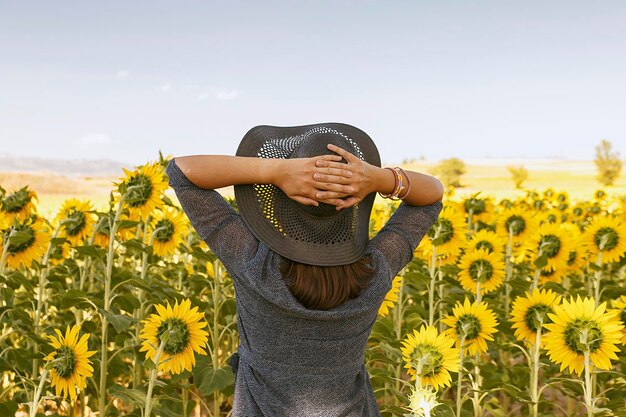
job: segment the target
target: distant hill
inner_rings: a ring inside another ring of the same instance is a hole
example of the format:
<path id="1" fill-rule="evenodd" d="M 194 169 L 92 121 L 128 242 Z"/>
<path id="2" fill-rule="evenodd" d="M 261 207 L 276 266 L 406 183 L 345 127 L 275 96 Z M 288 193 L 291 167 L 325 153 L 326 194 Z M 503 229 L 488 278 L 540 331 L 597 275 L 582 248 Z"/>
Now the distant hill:
<path id="1" fill-rule="evenodd" d="M 66 159 L 41 158 L 17 156 L 5 153 L 0 153 L 0 172 L 23 172 L 36 173 L 47 172 L 74 177 L 97 176 L 118 176 L 123 174 L 122 167 L 128 168 L 132 168 L 133 164 L 126 163 L 107 159 Z"/>

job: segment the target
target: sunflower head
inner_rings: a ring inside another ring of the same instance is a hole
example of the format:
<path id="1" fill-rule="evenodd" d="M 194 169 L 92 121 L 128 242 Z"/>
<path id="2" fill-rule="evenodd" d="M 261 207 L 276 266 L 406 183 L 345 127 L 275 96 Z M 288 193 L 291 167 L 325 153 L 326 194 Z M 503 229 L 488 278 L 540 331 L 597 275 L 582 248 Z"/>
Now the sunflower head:
<path id="1" fill-rule="evenodd" d="M 583 234 L 583 239 L 592 255 L 590 260 L 594 262 L 601 258 L 602 262 L 608 263 L 618 261 L 626 252 L 626 223 L 623 223 L 617 216 L 596 216 L 587 227 Z"/>
<path id="2" fill-rule="evenodd" d="M 36 212 L 36 207 L 33 201 L 38 201 L 37 194 L 33 191 L 28 189 L 28 185 L 6 196 L 0 200 L 0 208 L 6 215 L 9 219 L 9 223 L 11 223 L 13 219 L 17 219 L 18 221 L 22 221 Z"/>
<path id="3" fill-rule="evenodd" d="M 182 213 L 170 207 L 166 207 L 155 215 L 151 223 L 151 240 L 154 253 L 160 256 L 165 256 L 173 254 L 180 243 L 182 243 L 188 232 L 188 223 Z"/>
<path id="4" fill-rule="evenodd" d="M 584 355 L 588 353 L 593 364 L 600 369 L 611 369 L 610 359 L 618 359 L 615 352 L 619 352 L 619 348 L 615 346 L 622 340 L 622 331 L 624 327 L 615 311 L 606 311 L 606 302 L 601 304 L 596 308 L 594 298 L 581 299 L 578 295 L 576 301 L 572 296 L 569 300 L 564 300 L 562 305 L 554 307 L 554 314 L 548 313 L 552 323 L 544 325 L 550 331 L 546 336 L 546 347 L 550 358 L 553 362 L 561 364 L 561 371 L 566 368 L 580 375 L 584 368 Z"/>
<path id="5" fill-rule="evenodd" d="M 68 325 L 64 336 L 57 328 L 55 331 L 58 337 L 49 334 L 50 344 L 54 350 L 43 359 L 49 362 L 48 367 L 50 371 L 52 386 L 56 388 L 56 396 L 62 395 L 66 398 L 68 393 L 72 401 L 76 399 L 77 391 L 86 387 L 86 378 L 93 375 L 93 368 L 89 359 L 97 351 L 88 351 L 87 342 L 90 334 L 85 334 L 79 339 L 79 328 L 76 324 L 70 328 Z"/>
<path id="6" fill-rule="evenodd" d="M 64 203 L 56 217 L 55 221 L 59 222 L 61 226 L 61 231 L 60 236 L 66 237 L 69 243 L 74 246 L 79 245 L 92 233 L 94 224 L 94 219 L 91 213 L 92 208 L 91 204 L 88 200 L 82 201 L 75 199 L 67 199 Z"/>
<path id="7" fill-rule="evenodd" d="M 167 306 L 155 305 L 158 314 L 152 314 L 150 318 L 143 320 L 144 327 L 139 336 L 143 341 L 140 351 L 147 351 L 146 356 L 155 361 L 156 354 L 159 347 L 164 340 L 162 353 L 159 360 L 158 369 L 165 372 L 180 373 L 184 370 L 191 371 L 195 361 L 194 351 L 205 356 L 206 352 L 203 348 L 208 339 L 208 332 L 201 329 L 207 325 L 203 314 L 199 312 L 197 307 L 192 308 L 190 299 L 185 299 L 179 305 L 178 300 L 172 308 L 168 301 Z"/>
<path id="8" fill-rule="evenodd" d="M 9 267 L 14 268 L 19 268 L 20 266 L 29 267 L 33 261 L 40 258 L 46 250 L 51 238 L 49 229 L 43 218 L 32 215 L 21 222 L 15 220 L 10 228 L 5 231 L 5 239 L 8 239 L 7 254 L 6 261 Z"/>
<path id="9" fill-rule="evenodd" d="M 492 215 L 494 206 L 491 198 L 486 197 L 484 198 L 480 198 L 476 195 L 465 199 L 461 203 L 463 211 L 469 216 L 471 212 L 472 222 L 481 221 L 488 222 Z"/>
<path id="10" fill-rule="evenodd" d="M 505 210 L 499 217 L 498 227 L 505 236 L 511 236 L 513 240 L 523 240 L 529 237 L 535 230 L 537 226 L 537 221 L 532 211 L 519 206 Z"/>
<path id="11" fill-rule="evenodd" d="M 469 250 L 476 249 L 483 249 L 491 253 L 491 252 L 502 253 L 506 245 L 506 241 L 497 233 L 486 229 L 482 229 L 472 235 L 467 244 Z"/>
<path id="12" fill-rule="evenodd" d="M 430 417 L 433 409 L 440 404 L 437 400 L 436 391 L 429 387 L 412 387 L 412 391 L 409 397 L 409 408 L 412 413 L 411 416 L 420 417 Z"/>
<path id="13" fill-rule="evenodd" d="M 495 314 L 487 305 L 484 301 L 480 303 L 470 303 L 469 299 L 465 298 L 464 303 L 457 302 L 453 310 L 453 314 L 442 319 L 442 323 L 446 324 L 449 328 L 444 332 L 455 338 L 457 347 L 464 346 L 470 354 L 485 352 L 487 348 L 486 340 L 494 340 L 492 335 L 497 332 L 496 326 L 498 325 Z"/>
<path id="14" fill-rule="evenodd" d="M 119 196 L 116 196 L 116 203 L 123 195 L 124 199 L 124 205 L 129 209 L 131 217 L 137 214 L 142 220 L 146 220 L 151 211 L 161 204 L 161 195 L 168 185 L 164 177 L 164 173 L 162 165 L 158 163 L 149 163 L 139 167 L 133 171 L 124 170 L 125 176 L 120 183 L 116 184 L 118 188 Z"/>
<path id="15" fill-rule="evenodd" d="M 574 247 L 571 238 L 568 234 L 567 229 L 560 223 L 543 223 L 537 230 L 532 239 L 532 244 L 534 247 L 534 252 L 537 257 L 544 259 L 545 267 L 550 270 L 561 268 L 565 268 L 571 253 Z"/>
<path id="16" fill-rule="evenodd" d="M 439 387 L 450 386 L 451 378 L 449 372 L 458 372 L 459 366 L 459 350 L 453 347 L 454 343 L 454 339 L 444 334 L 439 334 L 437 330 L 432 326 L 422 326 L 419 332 L 415 329 L 412 334 L 408 334 L 406 339 L 402 341 L 404 347 L 401 349 L 405 363 L 405 366 L 414 381 L 419 374 L 420 378 L 420 385 L 432 385 L 436 391 Z"/>
<path id="17" fill-rule="evenodd" d="M 480 289 L 480 293 L 485 294 L 494 291 L 502 284 L 505 274 L 505 264 L 500 253 L 494 252 L 489 252 L 485 249 L 479 249 L 464 253 L 458 265 L 461 270 L 457 277 L 464 289 L 470 292 L 476 293 L 478 287 Z"/>
<path id="18" fill-rule="evenodd" d="M 420 252 L 426 257 L 431 257 L 435 250 L 438 258 L 445 258 L 455 260 L 459 254 L 466 240 L 467 224 L 466 226 L 465 217 L 461 210 L 455 209 L 454 205 L 448 205 L 443 208 L 436 222 L 432 225 L 427 234 L 428 239 L 422 239 L 417 249 Z"/>
<path id="19" fill-rule="evenodd" d="M 536 343 L 536 334 L 539 329 L 543 329 L 547 323 L 552 323 L 547 313 L 554 313 L 553 307 L 559 304 L 561 297 L 550 290 L 545 290 L 533 289 L 532 294 L 526 291 L 526 296 L 517 297 L 513 303 L 511 315 L 512 326 L 515 330 L 515 335 L 518 340 L 526 341 L 532 343 Z M 545 345 L 545 338 L 542 342 L 542 346 Z"/>

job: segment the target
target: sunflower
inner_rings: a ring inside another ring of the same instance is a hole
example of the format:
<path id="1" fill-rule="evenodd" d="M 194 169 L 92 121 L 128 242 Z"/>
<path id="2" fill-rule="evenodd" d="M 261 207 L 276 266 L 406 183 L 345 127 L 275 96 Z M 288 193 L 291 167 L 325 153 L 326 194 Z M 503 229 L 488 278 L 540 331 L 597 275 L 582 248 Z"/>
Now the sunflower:
<path id="1" fill-rule="evenodd" d="M 428 260 L 432 255 L 434 247 L 438 257 L 456 259 L 466 239 L 466 235 L 467 227 L 463 213 L 458 210 L 455 210 L 454 206 L 448 205 L 443 208 L 437 220 L 429 230 L 427 234 L 427 238 L 422 239 L 418 248 Z"/>
<path id="2" fill-rule="evenodd" d="M 25 267 L 29 267 L 33 260 L 40 258 L 46 251 L 51 239 L 49 228 L 42 218 L 33 215 L 22 222 L 15 223 L 8 229 L 6 233 L 9 238 L 6 261 L 10 268 L 18 268 L 21 264 Z"/>
<path id="3" fill-rule="evenodd" d="M 93 215 L 89 212 L 92 210 L 91 203 L 86 200 L 81 202 L 77 199 L 67 199 L 64 203 L 54 221 L 62 222 L 60 237 L 65 237 L 72 246 L 80 245 L 93 231 L 95 221 Z"/>
<path id="4" fill-rule="evenodd" d="M 157 255 L 163 257 L 174 253 L 180 243 L 182 243 L 188 232 L 188 223 L 184 215 L 180 212 L 170 207 L 167 207 L 155 215 L 151 223 L 153 252 Z"/>
<path id="5" fill-rule="evenodd" d="M 605 215 L 606 216 L 595 216 L 583 233 L 583 241 L 590 250 L 590 262 L 596 262 L 601 253 L 602 262 L 609 263 L 618 261 L 626 251 L 626 223 L 624 223 L 617 217 Z"/>
<path id="6" fill-rule="evenodd" d="M 567 229 L 563 228 L 560 223 L 543 223 L 537 230 L 532 239 L 533 251 L 534 255 L 538 257 L 540 253 L 546 256 L 547 264 L 544 269 L 552 270 L 565 268 L 571 252 L 574 246 L 570 237 L 567 233 Z"/>
<path id="7" fill-rule="evenodd" d="M 579 202 L 574 205 L 574 206 L 570 208 L 570 217 L 571 221 L 577 222 L 581 222 L 584 221 L 587 215 L 588 209 L 584 202 Z"/>
<path id="8" fill-rule="evenodd" d="M 624 327 L 615 311 L 606 311 L 606 301 L 595 308 L 595 299 L 586 297 L 583 301 L 578 295 L 576 299 L 564 300 L 562 305 L 554 306 L 555 314 L 547 313 L 553 323 L 546 324 L 546 328 L 551 331 L 546 335 L 546 348 L 551 361 L 561 365 L 561 371 L 567 368 L 580 376 L 584 368 L 584 353 L 588 352 L 593 365 L 600 369 L 606 370 L 611 369 L 611 359 L 618 359 L 617 353 L 620 349 L 616 346 L 622 339 L 622 331 Z"/>
<path id="9" fill-rule="evenodd" d="M 7 215 L 9 224 L 15 219 L 22 222 L 32 214 L 36 213 L 36 207 L 33 202 L 34 200 L 38 201 L 37 194 L 26 186 L 19 190 L 3 198 L 0 202 L 0 209 Z"/>
<path id="10" fill-rule="evenodd" d="M 146 220 L 149 214 L 157 207 L 161 204 L 161 194 L 168 188 L 168 184 L 165 179 L 162 165 L 159 162 L 142 165 L 133 171 L 129 171 L 123 168 L 125 175 L 121 182 L 117 184 L 119 193 L 127 193 L 124 205 L 129 208 L 131 218 L 138 214 L 138 217 L 142 220 Z M 114 201 L 116 205 L 119 201 L 120 195 L 117 195 Z"/>
<path id="11" fill-rule="evenodd" d="M 402 286 L 402 276 L 398 276 L 393 279 L 392 287 L 386 295 L 378 311 L 378 316 L 384 317 L 388 315 L 390 311 L 398 301 L 398 297 Z"/>
<path id="12" fill-rule="evenodd" d="M 53 365 L 50 371 L 52 386 L 56 388 L 56 395 L 59 396 L 62 392 L 65 399 L 69 393 L 71 401 L 75 400 L 77 395 L 76 388 L 83 389 L 86 387 L 86 378 L 93 376 L 93 368 L 89 359 L 97 351 L 88 351 L 88 345 L 87 343 L 90 333 L 85 334 L 78 340 L 79 327 L 75 324 L 71 329 L 68 325 L 64 336 L 58 329 L 54 329 L 59 338 L 52 335 L 47 335 L 50 340 L 50 345 L 55 349 L 43 359 L 47 361 L 53 361 Z"/>
<path id="13" fill-rule="evenodd" d="M 456 346 L 460 348 L 461 342 L 461 337 L 464 337 L 464 346 L 470 355 L 487 351 L 487 345 L 486 340 L 494 341 L 492 335 L 497 331 L 496 327 L 498 324 L 494 312 L 490 310 L 485 302 L 478 303 L 470 303 L 469 299 L 465 298 L 464 303 L 457 302 L 453 310 L 453 314 L 449 315 L 442 319 L 442 323 L 450 327 L 444 332 L 456 339 Z"/>
<path id="14" fill-rule="evenodd" d="M 443 333 L 439 334 L 435 327 L 429 326 L 422 326 L 419 332 L 414 329 L 412 334 L 408 334 L 406 339 L 402 341 L 403 348 L 401 348 L 403 359 L 406 363 L 404 367 L 408 369 L 408 373 L 412 376 L 410 380 L 416 380 L 417 370 L 420 369 L 421 385 L 423 386 L 427 384 L 433 386 L 436 391 L 440 387 L 450 386 L 451 377 L 449 372 L 458 372 L 459 368 L 459 350 L 453 347 L 455 340 Z"/>
<path id="15" fill-rule="evenodd" d="M 553 306 L 560 304 L 561 297 L 557 294 L 550 290 L 545 290 L 533 289 L 532 294 L 526 291 L 526 296 L 518 296 L 513 303 L 510 322 L 513 322 L 512 328 L 515 329 L 515 335 L 518 340 L 523 341 L 527 341 L 534 344 L 536 339 L 536 332 L 539 327 L 545 327 L 545 324 L 552 322 L 547 314 L 554 312 Z M 542 339 L 542 346 L 545 345 L 545 339 Z"/>
<path id="16" fill-rule="evenodd" d="M 626 295 L 622 295 L 619 300 L 615 301 L 613 304 L 618 315 L 622 323 L 622 324 L 626 325 Z M 623 331 L 623 336 L 621 341 L 623 345 L 626 345 L 626 327 Z"/>
<path id="17" fill-rule="evenodd" d="M 469 218 L 470 211 L 472 215 L 471 219 L 472 223 L 476 223 L 480 221 L 486 223 L 492 223 L 493 217 L 494 205 L 491 198 L 478 198 L 476 195 L 463 200 L 460 204 L 460 207 Z"/>
<path id="18" fill-rule="evenodd" d="M 557 224 L 567 220 L 567 214 L 565 213 L 557 207 L 553 207 L 548 210 L 543 214 L 543 218 L 542 220 L 543 224 L 548 223 L 553 224 Z"/>
<path id="19" fill-rule="evenodd" d="M 608 196 L 606 192 L 604 190 L 598 189 L 600 190 L 596 190 L 594 194 L 594 199 L 599 202 L 605 201 L 606 200 Z"/>
<path id="20" fill-rule="evenodd" d="M 140 351 L 146 351 L 146 356 L 154 361 L 162 337 L 167 331 L 168 337 L 158 364 L 160 370 L 177 374 L 181 373 L 184 369 L 190 371 L 195 364 L 194 351 L 206 356 L 203 346 L 207 343 L 209 333 L 201 328 L 207 326 L 207 322 L 203 320 L 204 316 L 196 307 L 191 308 L 191 303 L 190 299 L 185 299 L 179 305 L 177 300 L 173 308 L 167 302 L 167 307 L 160 305 L 155 305 L 158 314 L 152 314 L 148 319 L 142 320 L 144 327 L 139 337 L 143 340 Z"/>
<path id="21" fill-rule="evenodd" d="M 409 402 L 408 411 L 412 412 L 409 416 L 422 417 L 431 417 L 433 408 L 434 408 L 441 404 L 437 400 L 436 391 L 429 387 L 417 387 L 413 386 L 412 391 L 408 398 Z"/>
<path id="22" fill-rule="evenodd" d="M 458 275 L 458 279 L 464 289 L 470 292 L 476 293 L 477 287 L 477 283 L 480 283 L 480 293 L 485 294 L 493 291 L 500 287 L 503 281 L 505 274 L 505 266 L 501 253 L 489 252 L 485 249 L 480 249 L 464 253 L 458 265 L 461 270 Z"/>
<path id="23" fill-rule="evenodd" d="M 497 228 L 508 238 L 510 232 L 512 232 L 512 237 L 514 241 L 525 241 L 533 234 L 536 229 L 538 222 L 535 213 L 531 210 L 525 209 L 521 207 L 513 207 L 503 211 L 498 217 Z"/>
<path id="24" fill-rule="evenodd" d="M 492 231 L 485 229 L 483 229 L 472 235 L 468 242 L 467 247 L 469 250 L 476 249 L 484 249 L 490 252 L 494 252 L 500 254 L 505 251 L 506 244 L 506 240 L 500 235 Z"/>

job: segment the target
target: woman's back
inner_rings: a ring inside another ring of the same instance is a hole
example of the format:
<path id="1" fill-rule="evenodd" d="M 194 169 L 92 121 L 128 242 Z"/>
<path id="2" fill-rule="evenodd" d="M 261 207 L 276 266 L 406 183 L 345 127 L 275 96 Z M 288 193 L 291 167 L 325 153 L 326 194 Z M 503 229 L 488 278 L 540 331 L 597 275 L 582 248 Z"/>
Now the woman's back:
<path id="1" fill-rule="evenodd" d="M 365 254 L 370 254 L 375 272 L 370 284 L 358 297 L 330 310 L 312 310 L 305 307 L 293 296 L 280 273 L 280 257 L 252 234 L 241 218 L 216 191 L 199 188 L 189 181 L 172 159 L 167 169 L 170 181 L 184 210 L 200 235 L 229 271 L 235 285 L 238 329 L 240 338 L 239 352 L 229 362 L 236 374 L 233 416 L 380 416 L 364 360 L 365 348 L 380 305 L 391 286 L 392 279 L 411 259 L 415 248 L 437 218 L 442 207 L 441 200 L 426 206 L 401 205 L 380 232 L 368 243 Z"/>

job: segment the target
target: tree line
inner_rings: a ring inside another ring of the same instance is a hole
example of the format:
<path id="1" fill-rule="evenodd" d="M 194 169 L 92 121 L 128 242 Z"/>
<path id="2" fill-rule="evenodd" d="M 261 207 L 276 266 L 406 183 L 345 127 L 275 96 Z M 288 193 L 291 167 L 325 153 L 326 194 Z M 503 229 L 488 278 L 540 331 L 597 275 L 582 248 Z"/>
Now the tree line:
<path id="1" fill-rule="evenodd" d="M 620 175 L 622 167 L 622 160 L 618 151 L 614 150 L 610 141 L 603 139 L 595 148 L 595 156 L 594 160 L 597 170 L 596 180 L 604 186 L 609 186 L 613 185 Z M 446 187 L 452 186 L 456 188 L 464 187 L 461 178 L 467 171 L 465 162 L 459 158 L 454 157 L 442 160 L 431 172 L 432 175 L 436 175 Z M 517 189 L 521 189 L 529 176 L 528 170 L 522 165 L 515 166 L 511 165 L 506 167 Z M 411 162 L 415 162 L 415 160 L 406 161 L 405 159 L 404 163 Z"/>

